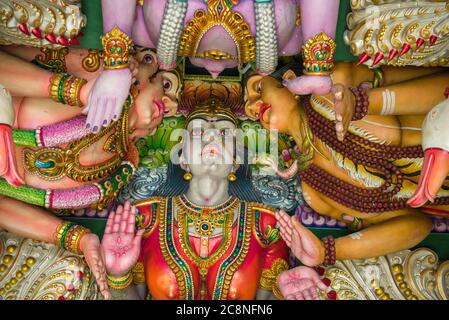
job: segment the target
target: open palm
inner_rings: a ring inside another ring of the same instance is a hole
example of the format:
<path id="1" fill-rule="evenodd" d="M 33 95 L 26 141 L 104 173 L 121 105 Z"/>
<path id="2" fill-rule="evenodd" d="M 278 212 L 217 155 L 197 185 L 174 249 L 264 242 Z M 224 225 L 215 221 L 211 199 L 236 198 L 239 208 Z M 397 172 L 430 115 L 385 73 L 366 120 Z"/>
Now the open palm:
<path id="1" fill-rule="evenodd" d="M 324 260 L 324 246 L 320 239 L 315 236 L 312 232 L 305 227 L 297 220 L 295 216 L 290 217 L 285 211 L 281 210 L 275 214 L 280 230 L 281 236 L 297 258 L 305 265 L 311 267 L 321 264 Z"/>
<path id="2" fill-rule="evenodd" d="M 328 288 L 321 280 L 317 272 L 309 267 L 301 266 L 286 271 L 280 274 L 278 278 L 278 286 L 282 294 L 286 300 L 319 300 L 318 289 L 326 291 Z"/>
<path id="3" fill-rule="evenodd" d="M 130 203 L 126 202 L 124 206 L 119 206 L 116 211 L 112 211 L 109 216 L 102 242 L 102 247 L 105 258 L 106 269 L 108 273 L 113 276 L 119 277 L 129 272 L 136 263 L 140 254 L 141 240 L 144 230 L 144 229 L 135 232 L 135 215 L 136 211 L 135 206 L 131 207 Z"/>

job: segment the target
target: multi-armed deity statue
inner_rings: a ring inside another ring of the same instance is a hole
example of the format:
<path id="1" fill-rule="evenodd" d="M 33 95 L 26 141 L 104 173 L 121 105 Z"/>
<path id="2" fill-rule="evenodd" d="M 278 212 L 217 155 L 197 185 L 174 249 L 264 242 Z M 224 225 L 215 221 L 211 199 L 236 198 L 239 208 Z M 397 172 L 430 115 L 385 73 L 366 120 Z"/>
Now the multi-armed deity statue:
<path id="1" fill-rule="evenodd" d="M 449 69 L 449 5 L 444 1 L 351 1 L 349 5 L 338 0 L 108 0 L 88 2 L 60 0 L 0 0 L 0 273 L 0 299 L 244 299 L 309 299 L 449 299 L 449 262 L 437 263 L 448 258 L 449 228 Z M 94 20 L 101 16 L 103 24 L 98 28 Z"/>

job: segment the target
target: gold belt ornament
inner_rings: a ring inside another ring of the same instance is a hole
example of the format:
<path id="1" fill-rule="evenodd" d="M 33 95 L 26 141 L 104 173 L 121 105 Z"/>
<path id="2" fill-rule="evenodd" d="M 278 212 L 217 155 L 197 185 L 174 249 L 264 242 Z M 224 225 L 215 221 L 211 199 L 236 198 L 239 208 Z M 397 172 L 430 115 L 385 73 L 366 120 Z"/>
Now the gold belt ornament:
<path id="1" fill-rule="evenodd" d="M 49 181 L 59 180 L 66 176 L 78 182 L 84 182 L 93 181 L 104 178 L 118 168 L 128 151 L 129 144 L 128 135 L 128 112 L 125 111 L 123 115 L 117 122 L 95 134 L 91 134 L 69 145 L 66 150 L 59 148 L 45 148 L 37 150 L 27 149 L 24 152 L 24 166 L 27 172 L 38 175 L 42 179 Z M 86 166 L 81 165 L 79 158 L 81 153 L 89 147 L 111 132 L 113 132 L 106 141 L 103 147 L 104 151 L 115 155 L 113 158 L 96 165 Z"/>

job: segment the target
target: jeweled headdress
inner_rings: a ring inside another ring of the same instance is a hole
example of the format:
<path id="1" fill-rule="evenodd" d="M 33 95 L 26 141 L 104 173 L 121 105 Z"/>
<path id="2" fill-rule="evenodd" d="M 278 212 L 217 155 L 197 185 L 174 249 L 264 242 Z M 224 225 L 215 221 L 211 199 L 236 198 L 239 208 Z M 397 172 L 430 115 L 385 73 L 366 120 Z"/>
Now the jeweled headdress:
<path id="1" fill-rule="evenodd" d="M 232 10 L 231 5 L 228 0 L 207 0 L 207 13 L 201 9 L 197 10 L 192 18 L 186 25 L 182 34 L 179 46 L 179 56 L 190 57 L 199 57 L 214 60 L 220 60 L 232 58 L 221 52 L 215 51 L 209 51 L 202 54 L 197 53 L 198 47 L 203 36 L 214 26 L 220 26 L 224 28 L 232 38 L 236 44 L 238 50 L 240 62 L 245 63 L 255 60 L 256 52 L 256 45 L 254 37 L 251 33 L 249 24 L 246 22 L 241 14 Z"/>
<path id="2" fill-rule="evenodd" d="M 198 106 L 187 116 L 186 125 L 191 121 L 197 119 L 208 117 L 217 117 L 221 119 L 227 120 L 233 123 L 237 127 L 239 126 L 239 122 L 237 117 L 233 111 L 229 108 L 224 105 L 220 100 L 215 98 L 212 98 L 203 104 Z"/>

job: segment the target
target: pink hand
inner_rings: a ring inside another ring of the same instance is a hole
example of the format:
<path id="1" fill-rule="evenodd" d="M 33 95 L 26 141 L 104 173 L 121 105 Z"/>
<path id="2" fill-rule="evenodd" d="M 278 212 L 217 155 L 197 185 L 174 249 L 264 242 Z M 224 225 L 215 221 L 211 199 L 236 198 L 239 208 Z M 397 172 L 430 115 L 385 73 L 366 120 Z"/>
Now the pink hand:
<path id="1" fill-rule="evenodd" d="M 19 186 L 25 184 L 24 180 L 20 176 L 17 170 L 16 163 L 15 154 L 15 150 L 12 135 L 12 129 L 9 125 L 0 123 L 0 176 L 4 177 L 10 185 Z"/>
<path id="2" fill-rule="evenodd" d="M 305 227 L 297 220 L 295 216 L 290 217 L 285 211 L 282 210 L 276 213 L 276 219 L 278 220 L 278 224 L 280 228 L 280 232 L 282 237 L 293 253 L 303 264 L 312 267 L 321 264 L 324 260 L 324 246 L 321 240 L 315 236 L 312 232 Z"/>
<path id="3" fill-rule="evenodd" d="M 317 272 L 309 267 L 301 266 L 286 271 L 280 274 L 278 278 L 278 286 L 282 294 L 286 300 L 319 300 L 318 289 L 325 291 L 329 288 L 322 282 Z"/>
<path id="4" fill-rule="evenodd" d="M 332 80 L 330 76 L 309 76 L 305 75 L 291 80 L 284 80 L 282 83 L 293 93 L 299 95 L 310 95 L 308 94 L 320 95 L 322 96 L 330 93 L 332 88 Z"/>
<path id="5" fill-rule="evenodd" d="M 85 235 L 81 239 L 80 244 L 80 248 L 91 271 L 95 278 L 101 293 L 106 300 L 110 299 L 110 294 L 106 279 L 106 275 L 104 263 L 104 258 L 102 254 L 101 245 L 97 235 L 90 233 Z"/>
<path id="6" fill-rule="evenodd" d="M 119 277 L 129 272 L 136 263 L 140 254 L 141 240 L 144 230 L 143 228 L 135 233 L 135 215 L 136 211 L 135 207 L 131 207 L 130 203 L 126 202 L 124 206 L 119 206 L 116 211 L 110 213 L 102 241 L 102 247 L 105 257 L 106 266 L 107 272 L 113 276 Z"/>
<path id="7" fill-rule="evenodd" d="M 87 105 L 83 112 L 87 113 L 86 128 L 91 128 L 94 133 L 96 133 L 100 130 L 102 126 L 109 126 L 111 121 L 115 121 L 120 117 L 124 103 L 130 91 L 132 76 L 131 70 L 128 68 L 123 69 L 113 70 L 103 70 L 96 80 L 90 93 L 89 94 Z"/>

